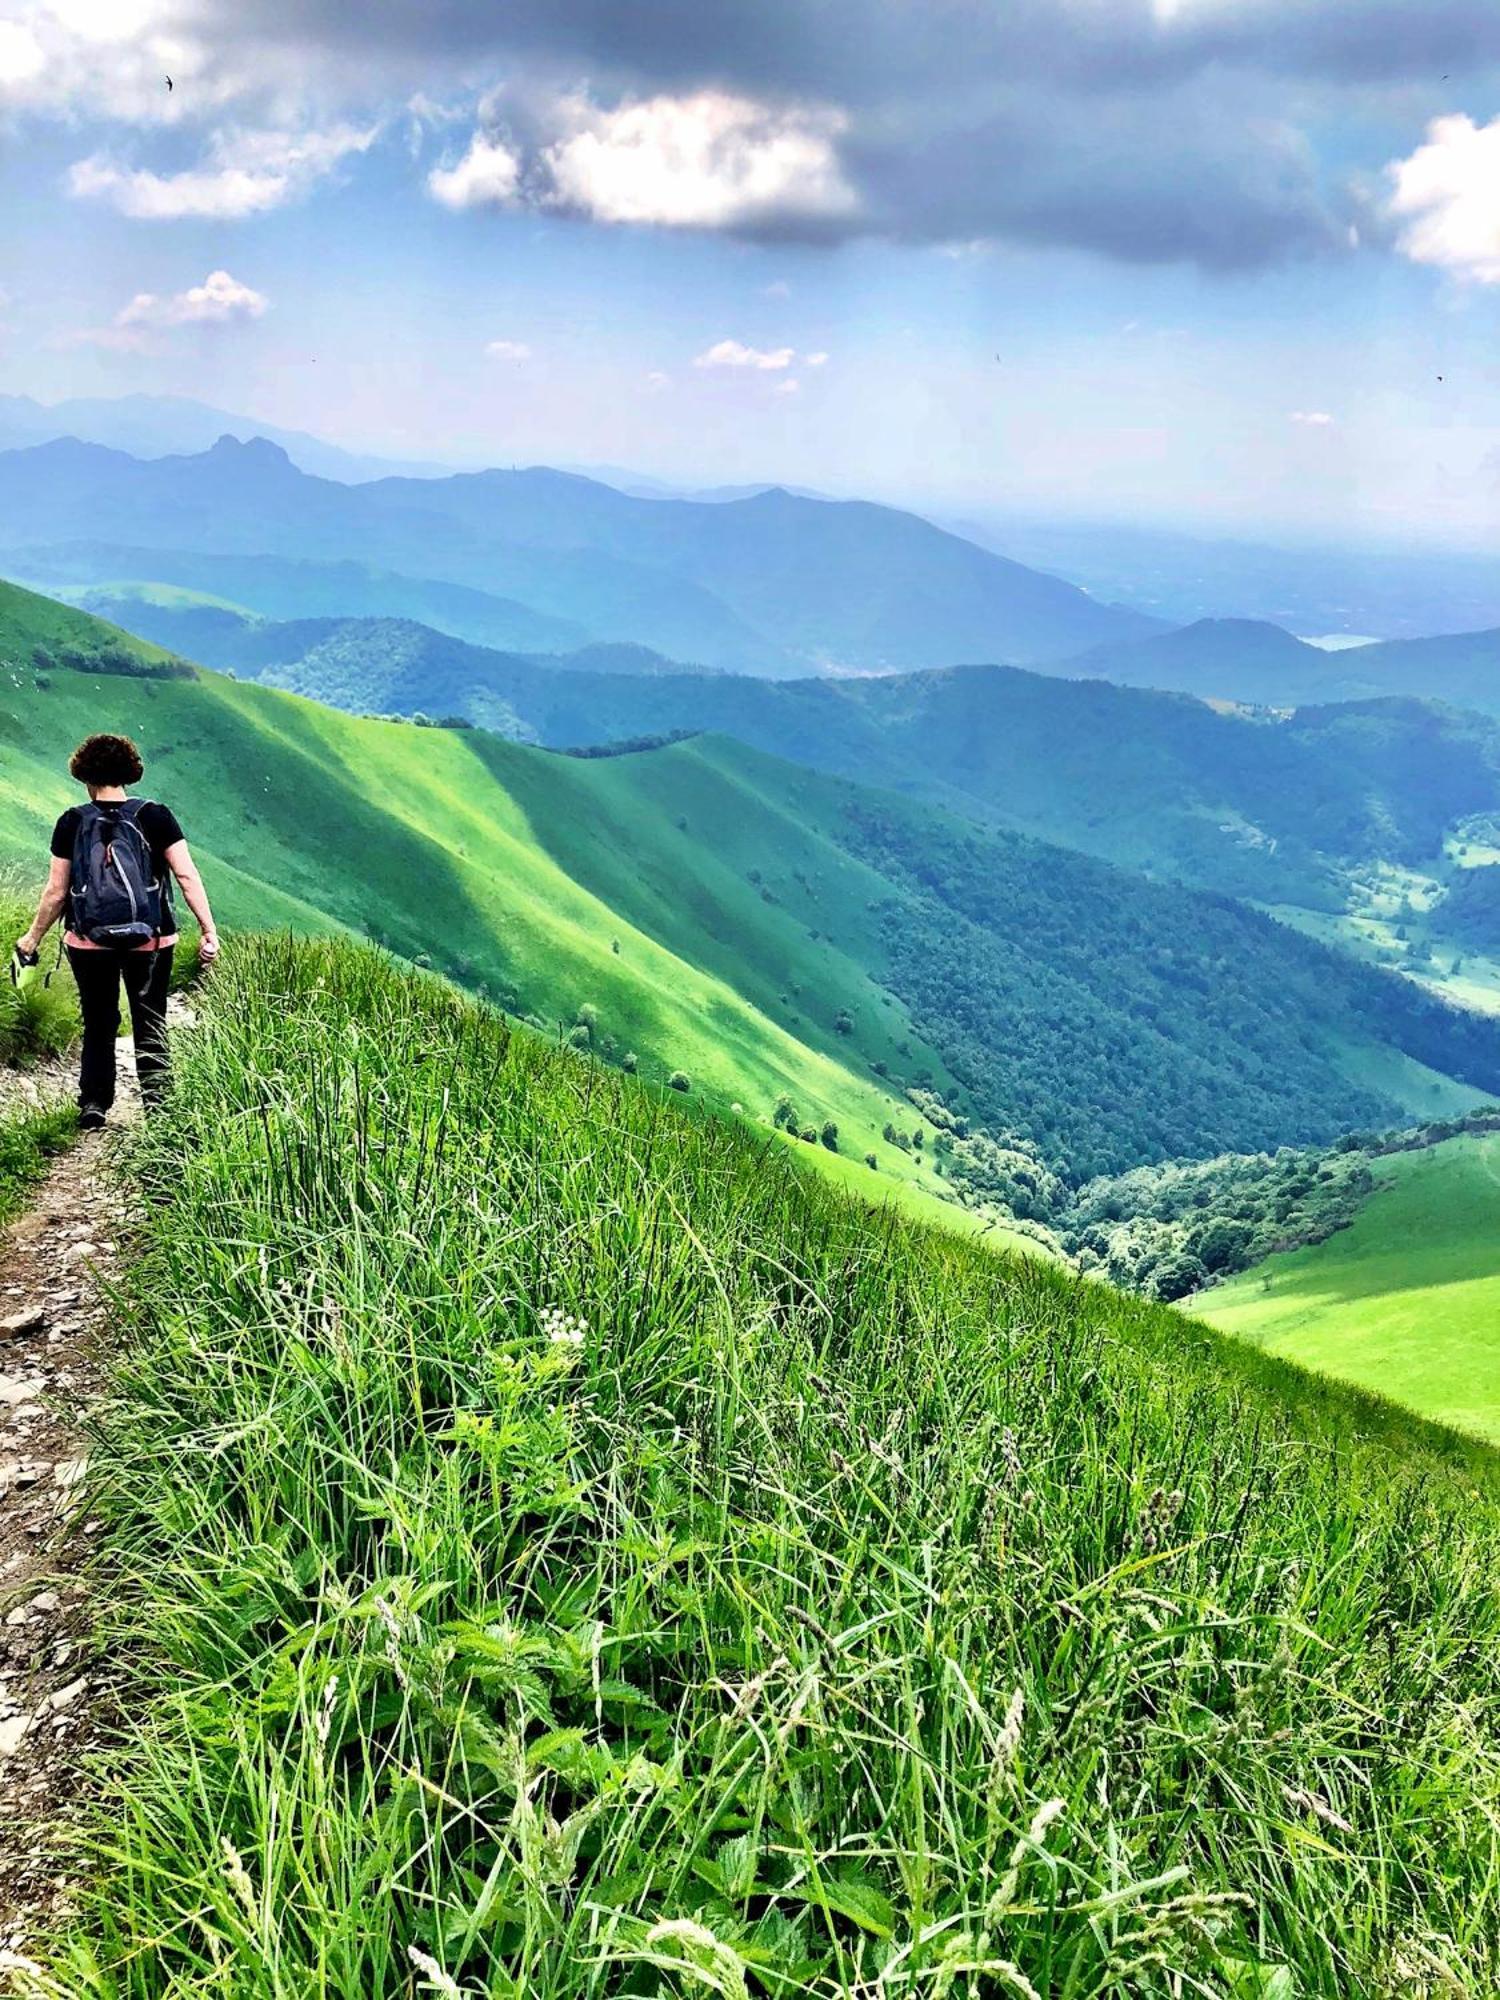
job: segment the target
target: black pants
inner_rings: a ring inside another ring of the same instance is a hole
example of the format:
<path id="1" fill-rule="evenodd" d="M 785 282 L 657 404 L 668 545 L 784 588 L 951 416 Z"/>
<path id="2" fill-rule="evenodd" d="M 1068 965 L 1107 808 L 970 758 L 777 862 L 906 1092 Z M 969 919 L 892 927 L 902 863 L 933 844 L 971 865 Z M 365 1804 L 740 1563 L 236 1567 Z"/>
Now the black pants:
<path id="1" fill-rule="evenodd" d="M 83 1023 L 79 1104 L 108 1111 L 115 1099 L 116 1043 L 120 1019 L 120 988 L 123 981 L 129 1007 L 142 1095 L 148 1105 L 162 1094 L 168 1079 L 166 1006 L 173 956 L 171 945 L 150 953 L 68 947 L 68 956 L 77 982 Z"/>

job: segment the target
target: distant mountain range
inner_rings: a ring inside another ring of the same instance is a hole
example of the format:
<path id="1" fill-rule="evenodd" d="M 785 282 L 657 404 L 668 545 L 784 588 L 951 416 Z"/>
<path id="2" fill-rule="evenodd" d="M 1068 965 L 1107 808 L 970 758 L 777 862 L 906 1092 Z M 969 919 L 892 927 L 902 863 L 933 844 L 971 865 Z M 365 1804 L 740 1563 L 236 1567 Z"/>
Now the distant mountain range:
<path id="1" fill-rule="evenodd" d="M 1316 638 L 1333 634 L 1411 638 L 1500 626 L 1500 571 L 1491 552 L 1410 545 L 1383 547 L 1310 543 L 1303 537 L 1285 545 L 1127 522 L 1066 521 L 934 503 L 910 508 L 966 541 L 1037 572 L 1070 579 L 1099 603 L 1125 606 L 1171 628 L 1206 618 L 1241 617 Z M 0 396 L 0 450 L 28 447 L 69 437 L 149 459 L 203 453 L 225 434 L 244 443 L 260 437 L 282 446 L 300 471 L 342 483 L 368 483 L 390 475 L 445 476 L 456 466 L 418 456 L 382 456 L 347 449 L 316 436 L 183 397 L 136 395 L 43 403 L 27 396 Z M 702 478 L 668 479 L 616 464 L 567 464 L 562 470 L 637 498 L 724 504 L 781 488 L 802 499 L 829 499 L 822 491 L 773 479 L 732 483 Z M 318 608 L 318 613 L 387 615 L 389 606 L 342 603 Z M 1046 655 L 988 646 L 971 654 L 1038 661 Z M 1095 633 L 1072 647 L 1101 641 L 1110 635 Z"/>
<path id="2" fill-rule="evenodd" d="M 1093 599 L 1067 582 L 995 556 L 908 513 L 858 502 L 817 501 L 775 489 L 727 503 L 645 499 L 545 467 L 420 479 L 394 476 L 352 486 L 302 473 L 282 448 L 261 437 L 244 444 L 226 435 L 205 453 L 146 460 L 72 439 L 0 454 L 0 512 L 9 574 L 36 575 L 54 545 L 119 544 L 147 551 L 355 562 L 511 599 L 546 617 L 568 621 L 594 639 L 631 641 L 696 664 L 773 675 L 812 671 L 875 671 L 989 658 L 1036 662 L 1150 634 L 1154 621 Z M 121 582 L 108 573 L 82 581 Z"/>
<path id="3" fill-rule="evenodd" d="M 47 405 L 28 396 L 0 395 L 0 449 L 24 448 L 70 437 L 147 458 L 203 452 L 225 434 L 245 442 L 260 435 L 283 448 L 302 471 L 343 482 L 359 482 L 395 473 L 440 474 L 451 468 L 424 460 L 394 460 L 352 452 L 302 431 L 288 430 L 186 398 L 135 394 L 112 398 L 74 398 Z"/>
<path id="4" fill-rule="evenodd" d="M 270 689 L 195 671 L 86 614 L 0 583 L 0 717 L 9 777 L 0 800 L 0 857 L 35 861 L 68 790 L 66 754 L 86 729 L 121 728 L 143 744 L 149 784 L 180 810 L 227 925 L 360 929 L 567 1033 L 574 1042 L 661 1080 L 680 1068 L 700 1096 L 766 1121 L 784 1096 L 814 1133 L 830 1119 L 849 1168 L 868 1155 L 882 1171 L 939 1192 L 960 1180 L 1019 1198 L 1035 1163 L 998 1147 L 950 1148 L 928 1117 L 931 1088 L 987 1127 L 1019 1136 L 1076 1177 L 1166 1156 L 1321 1139 L 1397 1115 L 1407 1081 L 1500 1090 L 1500 1025 L 1444 1007 L 1412 983 L 1374 970 L 1228 900 L 1157 882 L 978 823 L 970 790 L 964 818 L 708 737 L 648 754 L 579 758 L 545 754 L 483 732 L 360 722 Z M 1179 745 L 1182 769 L 1235 742 L 1271 744 L 1281 730 L 1227 720 L 1190 701 L 990 670 L 860 682 L 733 683 L 808 728 L 821 710 L 864 715 L 864 746 L 883 748 L 880 775 L 920 780 L 923 743 L 954 779 L 1003 792 L 1046 737 L 1093 741 L 1092 764 L 1073 750 L 1062 780 L 1096 774 L 1133 713 L 1168 710 L 1211 731 Z M 1409 760 L 1393 752 L 1379 800 L 1396 823 L 1420 833 Z M 1173 769 L 1164 739 L 1148 764 L 1138 731 L 1122 796 L 1137 809 Z M 1343 794 L 1357 804 L 1380 780 L 1368 755 Z M 1025 735 L 1019 724 L 1036 691 L 1055 706 Z M 1310 744 L 1284 768 L 1305 779 L 1319 768 Z M 595 677 L 536 668 L 562 690 Z M 997 685 L 1015 698 L 991 729 Z"/>
<path id="5" fill-rule="evenodd" d="M 1201 696 L 1284 708 L 1393 695 L 1444 701 L 1489 714 L 1500 714 L 1500 629 L 1384 642 L 1334 651 L 1306 643 L 1276 625 L 1253 620 L 1201 620 L 1179 630 L 1092 649 L 1053 671 L 1134 686 L 1176 690 Z"/>
<path id="6" fill-rule="evenodd" d="M 1500 810 L 1500 724 L 1410 698 L 1316 704 L 1281 720 L 1262 710 L 1224 712 L 1184 694 L 987 665 L 897 676 L 770 680 L 682 671 L 654 655 L 575 652 L 565 659 L 473 647 L 408 622 L 345 620 L 270 622 L 189 606 L 135 604 L 99 593 L 92 607 L 158 643 L 224 669 L 360 712 L 462 715 L 517 740 L 564 748 L 696 731 L 719 732 L 800 764 L 927 799 L 1157 875 L 1262 902 L 1336 913 L 1346 905 L 1345 870 L 1375 863 L 1435 867 L 1448 831 L 1466 816 Z M 1189 662 L 1235 652 L 1236 628 L 1197 628 L 1126 651 Z M 1252 656 L 1306 655 L 1336 674 L 1357 656 L 1325 654 L 1269 629 L 1250 627 Z"/>
<path id="7" fill-rule="evenodd" d="M 1299 537 L 1282 544 L 1122 522 L 1046 522 L 1020 516 L 925 509 L 962 535 L 1015 560 L 1072 578 L 1098 596 L 1151 614 L 1174 626 L 1227 614 L 1272 622 L 1308 638 L 1336 635 L 1415 637 L 1500 626 L 1500 565 L 1493 550 L 1457 549 L 1411 541 L 1383 546 L 1351 546 Z"/>
<path id="8" fill-rule="evenodd" d="M 549 617 L 515 601 L 459 585 L 406 577 L 353 561 L 324 563 L 271 556 L 218 556 L 90 543 L 30 552 L 16 578 L 46 593 L 98 610 L 137 630 L 153 619 L 164 620 L 176 635 L 171 643 L 197 658 L 212 659 L 236 628 L 260 616 L 272 621 L 394 619 L 419 621 L 437 633 L 487 648 L 553 655 L 568 653 L 592 642 L 583 627 L 567 619 Z"/>

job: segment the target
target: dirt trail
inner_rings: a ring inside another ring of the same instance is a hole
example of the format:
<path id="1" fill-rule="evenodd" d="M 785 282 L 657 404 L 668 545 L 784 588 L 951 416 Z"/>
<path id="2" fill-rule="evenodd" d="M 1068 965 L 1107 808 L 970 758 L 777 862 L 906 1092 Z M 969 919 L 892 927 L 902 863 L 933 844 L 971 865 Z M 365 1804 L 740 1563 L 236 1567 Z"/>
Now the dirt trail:
<path id="1" fill-rule="evenodd" d="M 88 1641 L 88 1589 L 80 1577 L 95 1524 L 80 1516 L 78 1501 L 85 1460 L 78 1415 L 97 1388 L 98 1338 L 107 1313 L 99 1290 L 110 1274 L 120 1213 L 118 1186 L 105 1167 L 112 1138 L 107 1133 L 85 1135 L 54 1163 L 25 1212 L 0 1236 L 0 1954 L 17 1951 L 67 1900 L 61 1850 L 79 1794 L 79 1767 L 93 1735 L 91 1689 L 95 1668 Z M 139 1115 L 131 1064 L 122 1061 L 116 1125 Z"/>

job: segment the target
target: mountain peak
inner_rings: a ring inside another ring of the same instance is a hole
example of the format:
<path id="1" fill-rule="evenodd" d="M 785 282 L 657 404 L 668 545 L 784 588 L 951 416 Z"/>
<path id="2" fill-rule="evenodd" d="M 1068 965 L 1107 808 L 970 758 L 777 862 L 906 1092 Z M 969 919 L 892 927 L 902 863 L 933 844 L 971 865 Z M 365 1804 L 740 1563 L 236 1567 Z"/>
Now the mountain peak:
<path id="1" fill-rule="evenodd" d="M 1209 638 L 1243 644 L 1252 643 L 1269 646 L 1307 650 L 1306 643 L 1272 621 L 1239 617 L 1205 617 L 1192 622 L 1175 632 L 1162 635 L 1162 643 L 1180 642 L 1196 643 Z"/>
<path id="2" fill-rule="evenodd" d="M 292 464 L 289 454 L 283 447 L 262 436 L 240 439 L 229 432 L 220 435 L 207 454 L 209 458 L 224 461 L 232 460 L 240 463 L 291 468 Z"/>

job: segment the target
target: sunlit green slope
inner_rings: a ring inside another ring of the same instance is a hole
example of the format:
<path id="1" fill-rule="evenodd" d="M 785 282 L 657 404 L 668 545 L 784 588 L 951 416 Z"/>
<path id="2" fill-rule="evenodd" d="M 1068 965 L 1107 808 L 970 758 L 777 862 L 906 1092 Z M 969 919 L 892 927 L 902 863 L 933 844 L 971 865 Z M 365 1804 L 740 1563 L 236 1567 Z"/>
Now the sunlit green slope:
<path id="1" fill-rule="evenodd" d="M 1324 2000 L 1496 1992 L 1500 1518 L 1494 1453 L 1108 1288 L 872 1212 L 794 1168 L 806 1159 L 543 1042 L 358 946 L 237 937 L 178 1045 L 179 1099 L 122 1162 L 138 1229 L 87 1467 L 101 1655 L 111 1660 L 112 1729 L 67 1852 L 72 1893 L 37 1943 L 39 2000 L 411 2000 L 415 1992 L 491 2000 Z"/>
<path id="2" fill-rule="evenodd" d="M 483 733 L 376 721 L 184 666 L 46 600 L 0 586 L 0 854 L 40 865 L 49 820 L 77 793 L 64 773 L 68 749 L 92 728 L 126 729 L 147 757 L 146 790 L 171 800 L 210 873 L 223 918 L 232 925 L 349 928 L 430 964 L 600 1055 L 765 1125 L 776 1115 L 851 1173 L 947 1193 L 934 1093 L 973 1124 L 1027 1141 L 1051 1167 L 1079 1176 L 1175 1156 L 1324 1141 L 1397 1120 L 1398 1103 L 1350 1072 L 1350 1047 L 1399 1051 L 1487 1091 L 1500 1088 L 1500 1028 L 1450 1013 L 1406 982 L 1374 974 L 1241 908 L 783 762 L 723 738 L 702 738 L 637 755 L 570 759 Z M 29 629 L 65 635 L 28 647 Z"/>
<path id="3" fill-rule="evenodd" d="M 149 764 L 144 791 L 170 797 L 209 875 L 224 919 L 232 925 L 292 924 L 304 930 L 349 927 L 452 972 L 544 1023 L 571 1032 L 580 1007 L 595 1009 L 594 1041 L 616 1057 L 635 1052 L 646 1075 L 684 1074 L 696 1092 L 761 1118 L 786 1094 L 806 1125 L 834 1123 L 852 1164 L 876 1147 L 916 1187 L 941 1185 L 929 1164 L 886 1147 L 879 1134 L 892 1118 L 917 1122 L 901 1095 L 840 1057 L 833 1023 L 856 978 L 868 1003 L 866 1060 L 888 1056 L 942 1079 L 942 1065 L 912 1032 L 898 1004 L 876 1006 L 867 976 L 837 965 L 803 987 L 804 1012 L 773 1020 L 730 984 L 732 954 L 693 963 L 576 882 L 536 835 L 530 816 L 587 819 L 596 837 L 619 838 L 626 863 L 663 882 L 677 869 L 688 898 L 701 844 L 645 814 L 618 831 L 600 820 L 595 768 L 462 733 L 362 720 L 301 699 L 203 673 L 187 680 L 32 671 L 30 633 L 41 624 L 53 646 L 114 629 L 8 586 L 0 586 L 0 854 L 41 867 L 51 818 L 78 795 L 65 770 L 67 750 L 86 731 L 107 726 L 135 735 Z M 748 945 L 769 963 L 788 920 L 765 907 Z M 170 657 L 137 641 L 125 641 L 149 668 Z"/>
<path id="4" fill-rule="evenodd" d="M 1388 1184 L 1375 1193 L 1350 1227 L 1313 1246 L 1278 1255 L 1190 1301 L 1193 1313 L 1274 1353 L 1378 1392 L 1438 1420 L 1500 1441 L 1500 1134 L 1458 1136 L 1423 1150 L 1393 1155 L 1378 1164 Z"/>

